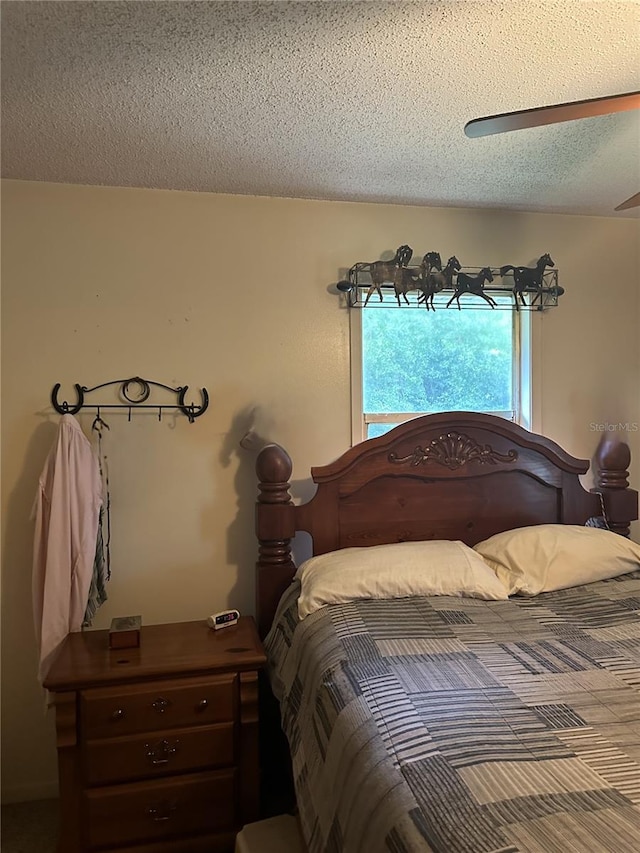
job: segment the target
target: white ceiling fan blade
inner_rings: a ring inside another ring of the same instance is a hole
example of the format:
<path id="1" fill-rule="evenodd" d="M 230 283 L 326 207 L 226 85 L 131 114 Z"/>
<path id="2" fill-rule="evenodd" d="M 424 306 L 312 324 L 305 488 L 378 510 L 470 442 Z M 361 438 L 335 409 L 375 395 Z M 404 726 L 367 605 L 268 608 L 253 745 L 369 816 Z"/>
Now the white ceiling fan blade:
<path id="1" fill-rule="evenodd" d="M 640 206 L 640 192 L 638 192 L 614 208 L 615 211 L 620 211 L 629 209 Z"/>
<path id="2" fill-rule="evenodd" d="M 475 138 L 522 129 L 631 110 L 640 108 L 640 92 L 629 93 L 540 107 L 483 117 L 471 120 L 465 125 L 464 132 L 469 138 Z"/>

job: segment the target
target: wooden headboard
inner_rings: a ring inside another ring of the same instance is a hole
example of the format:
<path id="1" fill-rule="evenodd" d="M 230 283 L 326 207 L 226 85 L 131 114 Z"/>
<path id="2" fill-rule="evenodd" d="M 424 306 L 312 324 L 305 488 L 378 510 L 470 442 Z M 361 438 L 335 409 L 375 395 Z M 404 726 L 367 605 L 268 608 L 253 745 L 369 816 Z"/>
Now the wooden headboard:
<path id="1" fill-rule="evenodd" d="M 331 464 L 311 468 L 311 477 L 318 487 L 313 499 L 302 505 L 293 505 L 288 489 L 293 465 L 285 449 L 274 443 L 262 448 L 256 463 L 260 492 L 256 510 L 259 547 L 256 584 L 258 625 L 262 636 L 269 630 L 279 599 L 296 571 L 289 544 L 297 531 L 307 531 L 312 537 L 314 554 L 349 547 L 432 539 L 456 539 L 472 545 L 496 533 L 518 527 L 546 523 L 584 524 L 588 518 L 605 514 L 610 529 L 628 536 L 630 521 L 638 518 L 638 493 L 628 488 L 629 446 L 605 437 L 595 454 L 594 491 L 585 491 L 578 477 L 589 470 L 589 462 L 569 455 L 558 444 L 501 418 L 477 413 L 453 412 L 422 416 L 401 425 L 384 435 L 352 447 Z"/>

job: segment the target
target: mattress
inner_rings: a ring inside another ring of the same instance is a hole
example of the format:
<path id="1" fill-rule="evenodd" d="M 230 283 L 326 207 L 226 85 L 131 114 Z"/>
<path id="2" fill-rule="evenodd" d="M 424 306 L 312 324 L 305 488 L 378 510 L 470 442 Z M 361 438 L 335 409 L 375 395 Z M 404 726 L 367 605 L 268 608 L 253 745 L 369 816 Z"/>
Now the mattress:
<path id="1" fill-rule="evenodd" d="M 297 616 L 297 583 L 284 594 L 266 644 L 272 688 L 280 702 L 282 726 L 289 741 L 301 827 L 310 853 L 437 851 L 441 853 L 581 852 L 637 853 L 640 848 L 640 571 L 614 579 L 535 596 L 498 601 L 448 597 L 360 600 L 322 608 L 300 622 Z"/>

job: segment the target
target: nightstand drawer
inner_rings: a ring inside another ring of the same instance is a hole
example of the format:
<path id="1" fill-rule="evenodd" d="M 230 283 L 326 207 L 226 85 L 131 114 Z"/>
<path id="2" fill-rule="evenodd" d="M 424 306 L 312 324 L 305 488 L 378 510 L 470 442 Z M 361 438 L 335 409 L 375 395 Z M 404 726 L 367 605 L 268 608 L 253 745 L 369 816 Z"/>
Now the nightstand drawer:
<path id="1" fill-rule="evenodd" d="M 84 798 L 87 813 L 88 843 L 91 848 L 147 841 L 229 829 L 237 824 L 235 805 L 235 770 L 226 770 L 219 772 L 144 782 L 97 789 L 85 793 Z"/>
<path id="2" fill-rule="evenodd" d="M 205 679 L 181 679 L 128 686 L 97 688 L 81 691 L 81 719 L 85 738 L 90 739 L 113 737 L 136 732 L 147 732 L 172 728 L 232 721 L 237 692 L 236 685 L 237 677 L 235 672 Z"/>
<path id="3" fill-rule="evenodd" d="M 234 763 L 234 727 L 231 722 L 216 725 L 166 731 L 90 741 L 85 744 L 83 752 L 86 784 L 100 785 L 137 779 L 158 777 L 173 773 L 229 766 Z"/>

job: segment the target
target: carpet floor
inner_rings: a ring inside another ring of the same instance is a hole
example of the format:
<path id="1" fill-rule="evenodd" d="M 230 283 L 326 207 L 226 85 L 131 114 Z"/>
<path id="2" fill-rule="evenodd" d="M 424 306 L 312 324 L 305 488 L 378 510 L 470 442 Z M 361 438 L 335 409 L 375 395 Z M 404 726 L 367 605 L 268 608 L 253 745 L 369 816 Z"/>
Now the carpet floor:
<path id="1" fill-rule="evenodd" d="M 0 842 L 0 850 L 4 853 L 55 853 L 57 842 L 59 819 L 59 804 L 57 799 L 46 800 L 3 805 L 1 809 Z"/>

